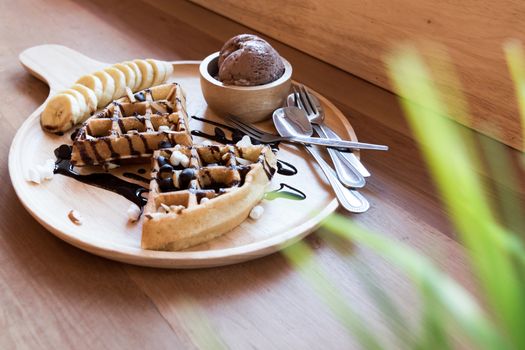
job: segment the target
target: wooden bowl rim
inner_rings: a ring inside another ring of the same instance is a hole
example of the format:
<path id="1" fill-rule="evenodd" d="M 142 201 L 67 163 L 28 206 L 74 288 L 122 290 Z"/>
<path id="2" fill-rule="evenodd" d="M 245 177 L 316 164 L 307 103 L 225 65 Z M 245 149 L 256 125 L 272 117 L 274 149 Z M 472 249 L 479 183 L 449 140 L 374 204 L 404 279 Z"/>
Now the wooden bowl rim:
<path id="1" fill-rule="evenodd" d="M 287 81 L 291 80 L 293 70 L 291 65 L 285 58 L 281 56 L 285 67 L 285 70 L 282 76 L 278 79 L 272 82 L 266 84 L 253 86 L 247 86 L 227 85 L 216 79 L 209 74 L 208 68 L 212 61 L 219 57 L 219 51 L 217 51 L 204 58 L 199 67 L 199 71 L 201 78 L 205 79 L 209 83 L 218 87 L 222 88 L 226 90 L 243 91 L 257 91 L 264 90 L 276 87 L 286 83 Z"/>

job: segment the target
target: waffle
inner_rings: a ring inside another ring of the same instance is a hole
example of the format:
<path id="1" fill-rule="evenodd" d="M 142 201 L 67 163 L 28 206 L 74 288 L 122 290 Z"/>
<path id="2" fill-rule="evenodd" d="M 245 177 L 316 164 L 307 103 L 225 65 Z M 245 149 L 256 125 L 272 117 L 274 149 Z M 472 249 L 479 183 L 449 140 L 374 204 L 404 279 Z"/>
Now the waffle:
<path id="1" fill-rule="evenodd" d="M 180 86 L 176 83 L 170 83 L 143 90 L 114 101 L 104 109 L 87 120 L 79 130 L 73 143 L 71 163 L 75 166 L 104 165 L 113 161 L 147 158 L 163 145 L 173 146 L 178 145 L 192 146 L 192 141 L 188 126 L 188 118 L 185 108 L 185 96 Z"/>
<path id="2" fill-rule="evenodd" d="M 223 146 L 202 146 L 188 147 L 177 146 L 156 151 L 152 159 L 152 169 L 149 198 L 145 208 L 141 247 L 146 249 L 176 251 L 205 242 L 228 232 L 247 218 L 251 210 L 263 197 L 265 188 L 276 170 L 276 158 L 270 147 L 259 145 L 241 147 L 229 145 Z"/>

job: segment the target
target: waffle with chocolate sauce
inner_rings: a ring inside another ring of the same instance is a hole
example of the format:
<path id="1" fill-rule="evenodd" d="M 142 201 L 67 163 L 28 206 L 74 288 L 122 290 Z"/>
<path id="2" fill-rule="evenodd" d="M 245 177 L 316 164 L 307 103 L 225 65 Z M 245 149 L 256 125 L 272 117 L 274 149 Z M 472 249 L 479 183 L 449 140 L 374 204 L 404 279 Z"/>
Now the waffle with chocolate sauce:
<path id="1" fill-rule="evenodd" d="M 144 220 L 141 247 L 146 249 L 176 251 L 208 241 L 231 230 L 247 218 L 252 208 L 263 198 L 265 189 L 276 170 L 276 158 L 270 147 L 259 145 L 246 146 L 242 147 L 229 145 L 223 146 L 208 145 L 185 147 L 177 145 L 173 148 L 157 150 L 152 159 L 152 170 L 149 197 L 144 212 Z"/>
<path id="2" fill-rule="evenodd" d="M 145 89 L 134 94 L 128 89 L 128 96 L 114 101 L 104 109 L 87 120 L 79 130 L 73 144 L 71 162 L 73 166 L 103 165 L 115 161 L 149 157 L 164 144 L 192 146 L 192 140 L 188 126 L 188 118 L 185 107 L 185 96 L 180 86 L 176 83 L 169 83 Z"/>

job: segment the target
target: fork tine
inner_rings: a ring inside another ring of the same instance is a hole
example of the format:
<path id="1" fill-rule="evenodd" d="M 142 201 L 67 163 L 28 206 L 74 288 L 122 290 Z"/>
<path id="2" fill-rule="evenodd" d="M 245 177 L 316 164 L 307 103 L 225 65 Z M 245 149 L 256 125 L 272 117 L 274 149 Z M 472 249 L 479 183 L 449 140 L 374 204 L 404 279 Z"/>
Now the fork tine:
<path id="1" fill-rule="evenodd" d="M 307 112 L 304 105 L 301 100 L 300 97 L 299 93 L 296 87 L 294 86 L 293 85 L 293 90 L 295 106 L 300 108 L 301 109 L 305 110 Z"/>
<path id="2" fill-rule="evenodd" d="M 240 120 L 235 117 L 230 117 L 230 120 L 234 121 L 237 125 L 241 125 L 242 126 L 246 129 L 251 131 L 252 133 L 257 134 L 261 136 L 266 133 L 266 132 L 259 129 L 255 127 L 250 124 L 244 122 Z"/>
<path id="3" fill-rule="evenodd" d="M 299 94 L 302 102 L 305 106 L 308 114 L 311 115 L 317 114 L 317 110 L 313 105 L 308 97 L 308 93 L 305 88 L 302 84 L 299 87 Z"/>
<path id="4" fill-rule="evenodd" d="M 256 138 L 262 136 L 263 132 L 260 130 L 250 125 L 244 123 L 237 119 L 230 117 L 229 116 L 228 120 L 244 132 L 249 131 L 250 134 L 252 134 L 256 135 Z"/>
<path id="5" fill-rule="evenodd" d="M 305 86 L 301 84 L 301 86 L 300 86 L 304 92 L 304 93 L 309 104 L 314 114 L 317 114 L 318 112 L 316 104 L 313 101 L 311 93 L 308 90 Z"/>
<path id="6" fill-rule="evenodd" d="M 251 137 L 253 137 L 257 139 L 258 139 L 262 136 L 259 133 L 255 132 L 249 128 L 245 125 L 233 119 L 228 120 L 236 127 L 241 131 Z"/>
<path id="7" fill-rule="evenodd" d="M 297 91 L 295 85 L 292 85 L 293 91 L 293 98 L 294 106 L 298 107 L 300 108 L 298 99 L 297 95 Z"/>
<path id="8" fill-rule="evenodd" d="M 258 137 L 260 136 L 254 134 L 250 131 L 245 129 L 241 126 L 235 126 L 244 134 L 250 137 L 251 138 L 261 141 L 261 137 Z"/>
<path id="9" fill-rule="evenodd" d="M 313 112 L 310 107 L 307 101 L 306 102 L 306 97 L 305 97 L 303 92 L 302 92 L 299 87 L 298 94 L 299 98 L 302 106 L 303 106 L 303 108 L 307 114 L 309 116 L 313 114 Z"/>

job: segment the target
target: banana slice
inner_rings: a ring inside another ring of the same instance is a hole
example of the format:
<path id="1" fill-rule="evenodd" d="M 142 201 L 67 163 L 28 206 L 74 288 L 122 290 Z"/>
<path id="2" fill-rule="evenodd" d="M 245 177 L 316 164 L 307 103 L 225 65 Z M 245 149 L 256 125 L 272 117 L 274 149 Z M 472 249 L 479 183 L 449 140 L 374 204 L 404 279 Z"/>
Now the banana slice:
<path id="1" fill-rule="evenodd" d="M 98 101 L 97 107 L 99 108 L 107 106 L 113 99 L 113 96 L 115 92 L 115 82 L 109 74 L 104 71 L 99 71 L 92 74 L 101 80 L 103 88 L 102 90 L 103 92 L 100 99 Z"/>
<path id="2" fill-rule="evenodd" d="M 166 67 L 163 63 L 163 62 L 153 59 L 146 59 L 146 60 L 153 68 L 154 73 L 154 77 L 152 85 L 155 86 L 160 84 L 164 81 L 166 74 Z"/>
<path id="3" fill-rule="evenodd" d="M 93 90 L 98 101 L 100 100 L 103 94 L 103 86 L 101 80 L 97 77 L 91 74 L 87 75 L 85 75 L 80 78 L 76 83 L 85 86 L 90 89 Z"/>
<path id="4" fill-rule="evenodd" d="M 121 63 L 116 63 L 113 67 L 119 70 L 123 73 L 124 73 L 126 81 L 126 86 L 130 88 L 131 89 L 133 89 L 136 83 L 136 75 L 132 68 L 126 65 Z"/>
<path id="5" fill-rule="evenodd" d="M 72 89 L 68 89 L 63 91 L 60 93 L 67 94 L 68 94 L 74 97 L 77 101 L 80 109 L 80 114 L 76 117 L 78 118 L 73 120 L 73 124 L 77 124 L 78 123 L 90 114 L 89 113 L 88 107 L 86 101 L 84 97 L 81 93 L 76 90 Z"/>
<path id="6" fill-rule="evenodd" d="M 61 132 L 66 131 L 72 127 L 75 122 L 74 121 L 80 118 L 81 111 L 77 99 L 70 94 L 65 94 L 61 93 L 56 95 L 49 99 L 41 115 L 41 124 L 44 129 L 51 132 Z"/>
<path id="7" fill-rule="evenodd" d="M 154 71 L 152 66 L 147 61 L 138 59 L 132 62 L 136 63 L 139 68 L 141 72 L 142 80 L 141 85 L 139 86 L 138 90 L 142 90 L 151 87 L 154 80 Z"/>
<path id="8" fill-rule="evenodd" d="M 113 79 L 115 83 L 115 89 L 112 100 L 114 100 L 118 99 L 126 94 L 126 79 L 124 73 L 117 69 L 113 67 L 108 67 L 110 68 L 105 68 L 104 71 L 110 75 Z"/>
<path id="9" fill-rule="evenodd" d="M 95 93 L 90 89 L 83 85 L 79 84 L 75 84 L 71 88 L 81 93 L 84 97 L 88 108 L 88 112 L 89 116 L 93 114 L 97 109 L 97 99 Z M 83 122 L 84 120 L 80 121 Z"/>
<path id="10" fill-rule="evenodd" d="M 138 90 L 142 83 L 142 75 L 140 70 L 137 64 L 133 62 L 129 61 L 125 61 L 127 62 L 123 62 L 123 64 L 129 67 L 134 71 L 135 75 L 135 84 L 133 87 L 129 87 L 133 90 L 131 91 L 138 91 Z"/>
<path id="11" fill-rule="evenodd" d="M 163 62 L 166 67 L 166 75 L 164 80 L 166 83 L 173 73 L 174 69 L 173 68 L 173 64 L 170 62 L 165 61 Z"/>

